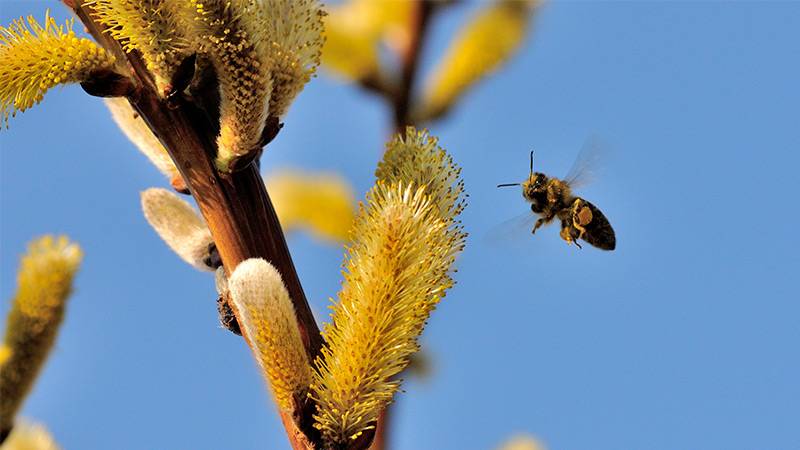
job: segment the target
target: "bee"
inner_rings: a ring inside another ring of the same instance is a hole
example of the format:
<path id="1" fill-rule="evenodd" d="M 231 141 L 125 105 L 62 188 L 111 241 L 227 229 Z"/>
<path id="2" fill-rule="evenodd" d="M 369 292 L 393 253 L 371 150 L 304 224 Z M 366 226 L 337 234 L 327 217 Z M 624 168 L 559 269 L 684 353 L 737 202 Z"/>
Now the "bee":
<path id="1" fill-rule="evenodd" d="M 497 185 L 498 187 L 521 186 L 523 196 L 531 205 L 531 211 L 539 216 L 532 230 L 533 235 L 542 226 L 548 224 L 557 218 L 561 221 L 561 227 L 560 236 L 568 245 L 574 243 L 578 248 L 582 248 L 577 240 L 582 240 L 602 250 L 614 250 L 616 245 L 615 233 L 607 218 L 596 206 L 584 199 L 573 194 L 572 188 L 583 174 L 585 168 L 580 165 L 580 157 L 570 174 L 563 180 L 548 176 L 540 172 L 534 172 L 534 151 L 530 152 L 530 173 L 528 178 L 520 183 L 509 183 Z"/>

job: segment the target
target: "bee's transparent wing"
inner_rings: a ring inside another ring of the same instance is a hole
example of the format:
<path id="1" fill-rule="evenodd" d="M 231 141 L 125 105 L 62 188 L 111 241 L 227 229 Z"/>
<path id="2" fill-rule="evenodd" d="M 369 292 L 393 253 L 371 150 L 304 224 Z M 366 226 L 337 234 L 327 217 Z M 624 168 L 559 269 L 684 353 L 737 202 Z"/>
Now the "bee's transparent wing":
<path id="1" fill-rule="evenodd" d="M 572 188 L 584 186 L 596 180 L 599 176 L 602 168 L 602 164 L 608 159 L 609 149 L 598 137 L 590 137 L 583 145 L 574 162 L 571 168 L 563 180 Z"/>
<path id="2" fill-rule="evenodd" d="M 505 221 L 493 226 L 485 233 L 483 241 L 487 244 L 495 246 L 511 245 L 524 239 L 530 239 L 532 229 L 537 217 L 532 211 L 528 211 L 513 217 Z"/>

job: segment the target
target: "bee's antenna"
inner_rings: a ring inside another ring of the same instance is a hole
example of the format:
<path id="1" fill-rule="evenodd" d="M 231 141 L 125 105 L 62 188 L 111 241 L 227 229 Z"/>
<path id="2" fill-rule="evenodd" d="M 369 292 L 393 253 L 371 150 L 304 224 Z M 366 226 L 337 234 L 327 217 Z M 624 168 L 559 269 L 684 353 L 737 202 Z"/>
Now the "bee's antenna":
<path id="1" fill-rule="evenodd" d="M 501 184 L 497 185 L 498 188 L 503 187 L 515 186 L 519 186 L 521 184 L 519 183 L 508 183 L 506 184 Z"/>
<path id="2" fill-rule="evenodd" d="M 535 151 L 531 150 L 530 157 L 530 174 L 533 175 L 534 163 L 534 152 Z"/>

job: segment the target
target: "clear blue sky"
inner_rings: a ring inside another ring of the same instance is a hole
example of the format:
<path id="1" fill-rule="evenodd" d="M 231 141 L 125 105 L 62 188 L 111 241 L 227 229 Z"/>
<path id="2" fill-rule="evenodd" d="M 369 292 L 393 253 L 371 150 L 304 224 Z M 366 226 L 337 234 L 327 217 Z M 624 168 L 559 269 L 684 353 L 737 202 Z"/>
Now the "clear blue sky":
<path id="1" fill-rule="evenodd" d="M 458 283 L 432 317 L 423 341 L 436 362 L 431 380 L 408 382 L 398 404 L 394 434 L 397 449 L 491 449 L 513 432 L 533 432 L 552 450 L 800 449 L 800 300 L 797 296 L 800 139 L 800 3 L 722 2 L 553 2 L 544 7 L 528 44 L 510 66 L 472 92 L 452 116 L 432 129 L 463 167 L 470 203 L 463 220 L 472 237 L 458 264 Z M 166 183 L 115 127 L 101 103 L 74 86 L 52 91 L 40 106 L 18 117 L 0 135 L 1 299 L 12 296 L 17 260 L 28 240 L 45 232 L 67 233 L 85 248 L 86 257 L 56 350 L 23 409 L 24 415 L 46 423 L 65 449 L 243 449 L 286 448 L 286 439 L 259 374 L 243 340 L 218 327 L 212 278 L 179 262 L 146 224 L 139 209 L 139 191 Z M 264 157 L 265 168 L 298 167 L 344 173 L 364 195 L 389 128 L 383 102 L 323 74 L 311 82 L 287 116 L 286 126 Z M 524 178 L 529 148 L 536 148 L 539 169 L 557 175 L 565 173 L 585 138 L 600 135 L 614 151 L 602 179 L 580 193 L 602 208 L 615 227 L 619 245 L 614 253 L 565 246 L 552 226 L 531 237 L 524 234 L 513 248 L 489 245 L 481 238 L 496 224 L 527 210 L 518 192 L 496 190 L 495 184 Z M 327 299 L 338 291 L 342 250 L 299 234 L 290 237 L 290 246 L 312 306 L 324 317 Z M 58 18 L 66 15 L 56 1 L 0 1 L 0 23 L 50 7 Z M 457 14 L 439 21 L 426 60 L 432 62 L 462 18 Z"/>

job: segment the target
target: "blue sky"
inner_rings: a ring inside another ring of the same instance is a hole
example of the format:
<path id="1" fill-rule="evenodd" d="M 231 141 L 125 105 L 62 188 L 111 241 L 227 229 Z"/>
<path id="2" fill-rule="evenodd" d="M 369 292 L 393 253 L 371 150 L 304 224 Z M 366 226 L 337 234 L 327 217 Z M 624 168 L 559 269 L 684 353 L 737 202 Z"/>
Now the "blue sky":
<path id="1" fill-rule="evenodd" d="M 410 379 L 398 401 L 394 438 L 397 449 L 490 449 L 514 432 L 534 433 L 551 449 L 800 449 L 800 357 L 800 302 L 797 297 L 799 157 L 800 2 L 564 2 L 552 1 L 543 8 L 525 48 L 507 68 L 476 88 L 447 120 L 433 125 L 432 131 L 462 166 L 470 201 L 463 221 L 472 238 L 458 264 L 457 284 L 432 317 L 423 340 L 434 361 L 433 377 L 424 381 Z M 166 248 L 146 224 L 139 209 L 139 191 L 166 183 L 114 126 L 101 102 L 73 86 L 49 92 L 43 104 L 13 119 L 10 130 L 0 131 L 0 299 L 12 297 L 17 260 L 32 236 L 64 232 L 79 242 L 87 253 L 57 346 L 22 413 L 46 424 L 65 449 L 157 449 L 286 448 L 286 441 L 263 382 L 244 343 L 218 326 L 212 278 L 185 265 Z M 390 126 L 382 101 L 323 74 L 312 81 L 291 109 L 284 129 L 263 157 L 266 170 L 294 167 L 340 172 L 363 194 L 373 182 L 372 174 Z M 523 231 L 512 246 L 491 244 L 482 238 L 498 224 L 528 210 L 518 191 L 494 189 L 497 183 L 519 180 L 526 175 L 528 150 L 536 148 L 538 169 L 557 176 L 566 172 L 585 139 L 599 135 L 612 150 L 601 179 L 579 193 L 603 209 L 617 231 L 618 247 L 611 253 L 565 246 L 552 226 L 531 237 Z M 339 285 L 342 250 L 297 233 L 288 240 L 308 297 L 320 318 Z M 0 0 L 0 23 L 50 7 L 58 18 L 67 17 L 57 2 Z M 457 13 L 438 21 L 425 57 L 428 68 L 464 17 Z"/>

